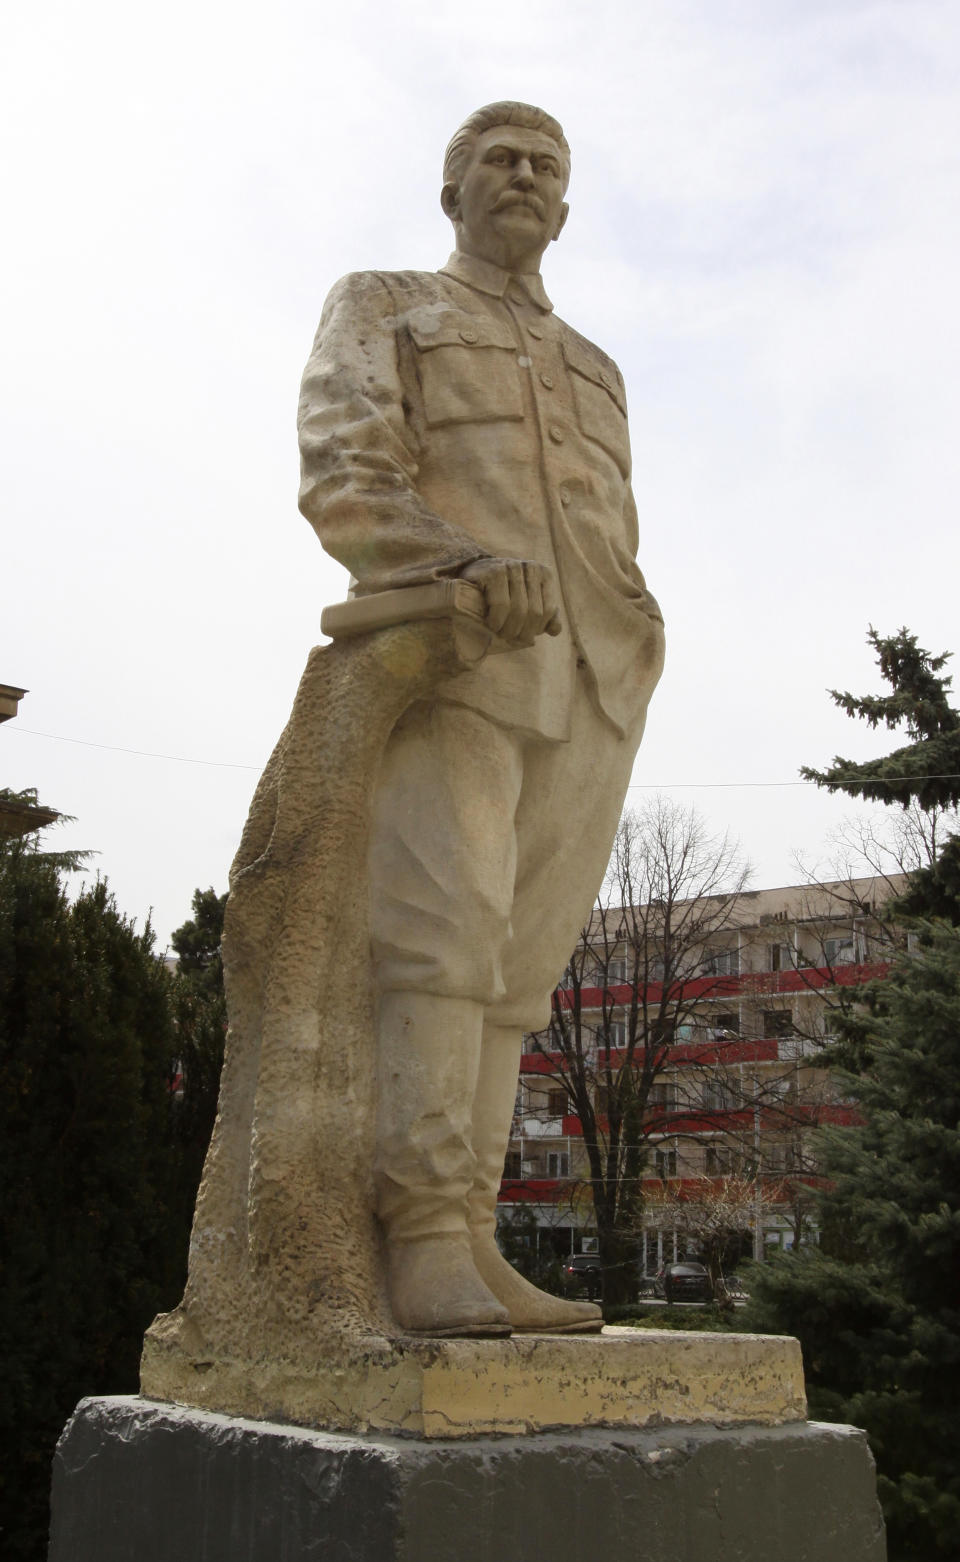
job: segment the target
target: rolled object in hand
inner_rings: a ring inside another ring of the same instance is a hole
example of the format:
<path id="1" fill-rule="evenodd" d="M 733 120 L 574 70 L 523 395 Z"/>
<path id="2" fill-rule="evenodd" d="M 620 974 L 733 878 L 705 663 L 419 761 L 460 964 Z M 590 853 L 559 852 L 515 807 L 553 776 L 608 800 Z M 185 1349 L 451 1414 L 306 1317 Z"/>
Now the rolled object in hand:
<path id="1" fill-rule="evenodd" d="M 460 579 L 442 579 L 420 585 L 405 587 L 354 598 L 324 607 L 321 617 L 321 631 L 334 640 L 342 640 L 372 631 L 426 619 L 445 618 L 465 618 L 481 624 L 485 613 L 484 593 L 481 588 Z"/>

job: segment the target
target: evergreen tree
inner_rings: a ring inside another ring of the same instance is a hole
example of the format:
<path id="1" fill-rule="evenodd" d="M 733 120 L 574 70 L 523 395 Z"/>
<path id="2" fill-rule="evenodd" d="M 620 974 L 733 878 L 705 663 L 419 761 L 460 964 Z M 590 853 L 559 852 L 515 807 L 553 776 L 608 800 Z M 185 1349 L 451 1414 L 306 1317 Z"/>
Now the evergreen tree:
<path id="1" fill-rule="evenodd" d="M 199 1182 L 216 1115 L 227 1022 L 221 950 L 226 893 L 218 896 L 213 889 L 195 890 L 192 900 L 193 916 L 172 934 L 171 941 L 179 960 L 175 986 L 175 1009 L 179 1073 L 175 1128 L 179 1162 L 178 1182 L 180 1215 L 189 1231 Z"/>
<path id="2" fill-rule="evenodd" d="M 837 756 L 825 772 L 803 766 L 801 775 L 832 792 L 841 791 L 861 799 L 906 805 L 914 799 L 925 809 L 955 805 L 960 797 L 960 713 L 949 704 L 951 677 L 941 675 L 951 652 L 934 656 L 918 645 L 917 638 L 904 627 L 893 637 L 883 638 L 870 626 L 867 640 L 876 650 L 880 671 L 892 692 L 877 696 L 854 696 L 848 692 L 830 691 L 833 702 L 852 717 L 864 720 L 874 729 L 882 724 L 892 731 L 903 727 L 911 741 L 879 759 L 858 763 Z"/>
<path id="3" fill-rule="evenodd" d="M 192 899 L 193 917 L 182 924 L 171 936 L 171 942 L 178 957 L 178 974 L 194 981 L 198 987 L 213 994 L 223 996 L 223 968 L 221 950 L 227 893 L 218 896 L 212 887 L 204 891 L 195 890 Z"/>
<path id="4" fill-rule="evenodd" d="M 952 835 L 940 850 L 935 862 L 912 873 L 908 889 L 898 901 L 894 910 L 896 916 L 913 918 L 934 917 L 948 920 L 955 925 L 960 925 L 960 836 Z"/>
<path id="5" fill-rule="evenodd" d="M 879 669 L 891 692 L 877 696 L 855 696 L 847 692 L 831 691 L 832 700 L 852 717 L 864 720 L 872 727 L 903 728 L 911 741 L 879 759 L 859 763 L 836 756 L 830 768 L 820 771 L 804 766 L 801 775 L 832 792 L 842 791 L 853 797 L 907 807 L 914 801 L 924 810 L 960 805 L 960 713 L 950 703 L 952 676 L 942 674 L 951 652 L 934 656 L 918 645 L 916 637 L 905 628 L 885 639 L 870 627 L 867 640 L 876 650 Z M 940 851 L 934 863 L 911 874 L 910 890 L 894 910 L 896 916 L 937 916 L 960 924 L 960 838 L 952 835 Z"/>
<path id="6" fill-rule="evenodd" d="M 878 1463 L 880 1492 L 889 1525 L 891 1561 L 955 1556 L 960 1517 L 960 1287 L 960 929 L 929 922 L 920 949 L 901 957 L 890 976 L 872 989 L 868 1008 L 844 1021 L 838 1060 L 856 1068 L 846 1081 L 859 1100 L 862 1126 L 824 1131 L 819 1135 L 823 1177 L 823 1246 L 774 1260 L 751 1274 L 753 1297 L 747 1326 L 798 1335 L 803 1347 L 813 1415 L 852 1422 L 867 1429 Z"/>
<path id="7" fill-rule="evenodd" d="M 56 1439 L 78 1399 L 84 1394 L 136 1391 L 142 1333 L 155 1313 L 175 1303 L 182 1281 L 185 1234 L 171 1222 L 171 1064 L 174 1054 L 172 983 L 154 951 L 150 926 L 140 933 L 120 914 L 105 883 L 97 883 L 69 904 L 62 881 L 65 858 L 40 852 L 35 837 L 0 842 L 0 1254 L 3 1268 L 0 1311 L 0 1551 L 18 1562 L 39 1562 L 45 1555 L 51 1460 Z"/>
<path id="8" fill-rule="evenodd" d="M 865 1426 L 877 1459 L 879 1488 L 888 1521 L 892 1562 L 955 1556 L 960 1522 L 960 1483 L 956 1455 L 960 1432 L 960 852 L 960 837 L 953 835 L 928 866 L 911 873 L 907 892 L 890 910 L 896 920 L 913 917 L 918 949 L 901 956 L 889 977 L 868 990 L 863 1006 L 838 1014 L 839 1042 L 830 1061 L 845 1072 L 847 1091 L 858 1100 L 863 1125 L 820 1134 L 822 1247 L 779 1259 L 753 1272 L 752 1326 L 793 1333 L 802 1340 L 813 1414 Z M 910 741 L 879 760 L 857 763 L 837 757 L 828 770 L 801 773 L 832 791 L 930 811 L 960 803 L 960 713 L 950 705 L 951 678 L 942 674 L 950 653 L 932 657 L 905 628 L 886 640 L 871 628 L 868 634 L 890 694 L 858 697 L 833 690 L 834 703 L 874 727 L 904 728 Z"/>

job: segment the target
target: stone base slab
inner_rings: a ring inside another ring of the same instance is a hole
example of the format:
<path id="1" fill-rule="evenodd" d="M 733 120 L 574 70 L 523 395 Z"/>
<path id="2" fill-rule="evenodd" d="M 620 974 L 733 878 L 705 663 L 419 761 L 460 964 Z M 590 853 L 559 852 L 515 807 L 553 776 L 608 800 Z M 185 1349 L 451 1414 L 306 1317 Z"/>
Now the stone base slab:
<path id="1" fill-rule="evenodd" d="M 507 1339 L 372 1340 L 370 1351 L 304 1375 L 278 1363 L 194 1360 L 175 1342 L 169 1346 L 147 1336 L 140 1385 L 145 1396 L 233 1415 L 356 1432 L 387 1431 L 433 1439 L 521 1433 L 571 1427 L 646 1427 L 679 1424 L 778 1424 L 801 1420 L 807 1415 L 801 1357 L 797 1340 L 784 1337 L 607 1328 L 593 1336 L 515 1335 Z"/>
<path id="2" fill-rule="evenodd" d="M 50 1562 L 365 1562 L 637 1562 L 882 1562 L 886 1554 L 871 1459 L 863 1434 L 852 1428 L 799 1423 L 777 1427 L 678 1427 L 656 1431 L 588 1431 L 446 1441 L 343 1435 L 231 1418 L 125 1397 L 82 1401 L 59 1442 L 54 1469 Z"/>

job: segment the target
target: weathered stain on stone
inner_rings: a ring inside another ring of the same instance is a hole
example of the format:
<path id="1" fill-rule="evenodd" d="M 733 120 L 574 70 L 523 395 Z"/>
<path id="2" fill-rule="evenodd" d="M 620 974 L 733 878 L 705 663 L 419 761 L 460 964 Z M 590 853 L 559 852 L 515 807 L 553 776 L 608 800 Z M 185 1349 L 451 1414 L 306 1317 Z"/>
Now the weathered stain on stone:
<path id="1" fill-rule="evenodd" d="M 467 1437 L 481 1433 L 515 1434 L 567 1427 L 663 1426 L 673 1424 L 780 1424 L 804 1419 L 806 1408 L 798 1342 L 785 1338 L 606 1329 L 601 1335 L 576 1337 L 516 1336 L 506 1340 L 380 1341 L 347 1359 L 315 1362 L 308 1374 L 290 1363 L 205 1362 L 202 1376 L 177 1351 L 165 1365 L 162 1397 L 241 1415 L 355 1432 L 381 1429 L 429 1438 Z"/>

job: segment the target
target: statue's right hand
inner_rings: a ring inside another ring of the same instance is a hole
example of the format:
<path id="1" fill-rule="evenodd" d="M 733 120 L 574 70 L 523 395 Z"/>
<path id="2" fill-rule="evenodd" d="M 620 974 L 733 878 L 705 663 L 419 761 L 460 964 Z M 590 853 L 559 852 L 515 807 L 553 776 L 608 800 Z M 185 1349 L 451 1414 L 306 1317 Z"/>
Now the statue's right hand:
<path id="1" fill-rule="evenodd" d="M 554 573 L 548 566 L 527 560 L 504 558 L 488 558 L 475 561 L 463 569 L 460 577 L 482 588 L 486 604 L 485 623 L 487 628 L 516 647 L 530 646 L 540 633 L 560 634 L 559 597 Z"/>

